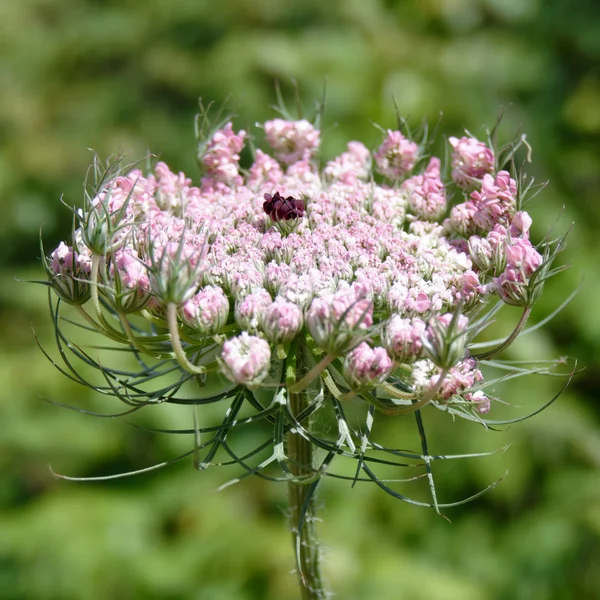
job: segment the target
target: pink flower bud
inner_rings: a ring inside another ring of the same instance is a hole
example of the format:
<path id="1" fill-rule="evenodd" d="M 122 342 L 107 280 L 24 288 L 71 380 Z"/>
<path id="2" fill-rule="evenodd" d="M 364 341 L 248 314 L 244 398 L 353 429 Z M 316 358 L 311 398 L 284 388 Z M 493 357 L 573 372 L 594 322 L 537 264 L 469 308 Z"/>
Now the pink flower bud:
<path id="1" fill-rule="evenodd" d="M 385 349 L 381 347 L 372 348 L 365 342 L 363 342 L 347 354 L 344 360 L 343 372 L 346 380 L 352 389 L 361 389 L 382 384 L 393 369 L 393 363 Z"/>
<path id="2" fill-rule="evenodd" d="M 149 286 L 146 266 L 140 261 L 136 250 L 132 248 L 123 248 L 116 251 L 114 255 L 114 265 L 119 274 L 122 284 L 129 289 L 141 288 L 147 290 Z"/>
<path id="3" fill-rule="evenodd" d="M 520 211 L 515 213 L 512 220 L 510 227 L 510 232 L 512 237 L 521 237 L 525 239 L 529 239 L 529 230 L 532 223 L 532 219 L 526 211 Z"/>
<path id="4" fill-rule="evenodd" d="M 474 203 L 470 201 L 466 201 L 455 206 L 451 209 L 449 219 L 450 225 L 455 232 L 462 236 L 467 237 L 476 231 L 476 226 L 473 219 L 477 209 Z"/>
<path id="5" fill-rule="evenodd" d="M 449 370 L 447 375 L 443 380 L 438 395 L 441 399 L 447 400 L 454 396 L 458 396 L 483 379 L 483 375 L 477 367 L 476 359 L 468 358 L 461 361 Z M 430 384 L 434 386 L 437 381 L 437 377 L 433 377 Z"/>
<path id="6" fill-rule="evenodd" d="M 495 225 L 499 224 L 507 226 L 510 222 L 515 212 L 517 202 L 516 197 L 517 190 L 515 181 L 507 171 L 500 171 L 495 178 L 488 174 L 483 177 L 481 190 L 472 192 L 471 198 L 476 208 L 473 220 L 477 226 L 486 231 L 493 229 Z"/>
<path id="7" fill-rule="evenodd" d="M 314 340 L 320 347 L 331 353 L 343 353 L 355 345 L 353 341 L 359 332 L 370 327 L 373 323 L 372 312 L 373 308 L 371 302 L 365 298 L 357 298 L 352 292 L 343 290 L 332 294 L 326 294 L 313 300 L 307 314 L 307 325 Z"/>
<path id="8" fill-rule="evenodd" d="M 131 247 L 127 246 L 116 251 L 112 257 L 109 272 L 109 279 L 100 290 L 113 304 L 119 313 L 132 313 L 141 310 L 148 302 L 150 298 L 149 281 L 146 265 L 139 259 L 137 251 Z"/>
<path id="9" fill-rule="evenodd" d="M 480 414 L 487 414 L 490 410 L 490 399 L 486 396 L 482 390 L 479 390 L 471 394 L 470 392 L 464 394 L 464 398 L 468 401 L 473 403 L 476 411 Z"/>
<path id="10" fill-rule="evenodd" d="M 479 236 L 474 235 L 469 238 L 468 243 L 469 253 L 476 266 L 483 272 L 487 271 L 493 266 L 493 248 L 488 240 Z"/>
<path id="11" fill-rule="evenodd" d="M 320 132 L 314 128 L 312 124 L 306 120 L 292 121 L 286 121 L 282 119 L 275 119 L 264 123 L 264 128 L 267 141 L 270 146 L 275 150 L 275 154 L 277 158 L 286 164 L 291 164 L 310 156 L 318 147 L 320 143 Z"/>
<path id="12" fill-rule="evenodd" d="M 84 276 L 90 274 L 91 268 L 91 261 L 89 257 L 83 254 L 78 254 L 71 246 L 67 246 L 64 242 L 60 242 L 59 246 L 54 250 L 50 256 L 50 267 L 56 275 Z"/>
<path id="13" fill-rule="evenodd" d="M 298 333 L 301 329 L 303 324 L 303 318 L 302 311 L 297 305 L 287 301 L 281 297 L 277 297 L 265 310 L 262 319 L 262 329 L 267 339 L 273 343 L 278 344 L 291 341 Z"/>
<path id="14" fill-rule="evenodd" d="M 331 181 L 338 181 L 345 185 L 353 185 L 359 180 L 365 180 L 369 175 L 370 152 L 362 143 L 354 141 L 347 144 L 348 151 L 343 153 L 333 161 L 329 161 L 324 170 L 324 176 Z"/>
<path id="15" fill-rule="evenodd" d="M 391 319 L 385 328 L 382 337 L 382 341 L 390 356 L 399 362 L 413 362 L 420 357 L 422 349 L 422 337 L 425 333 L 426 327 L 425 323 L 420 319 L 416 318 L 412 319 L 401 318 L 397 313 Z"/>
<path id="16" fill-rule="evenodd" d="M 449 143 L 453 147 L 452 160 L 452 178 L 459 185 L 463 187 L 469 187 L 473 182 L 473 180 L 478 180 L 494 170 L 494 155 L 491 149 L 483 143 L 472 137 L 463 137 L 459 139 L 455 137 L 449 137 Z"/>
<path id="17" fill-rule="evenodd" d="M 401 179 L 414 168 L 419 155 L 419 148 L 417 144 L 405 138 L 400 131 L 396 131 L 388 130 L 386 137 L 381 145 L 374 154 L 375 161 L 378 172 L 393 181 Z"/>
<path id="18" fill-rule="evenodd" d="M 228 122 L 224 128 L 215 132 L 201 154 L 201 160 L 206 167 L 209 177 L 214 180 L 228 184 L 241 185 L 242 181 L 238 171 L 239 154 L 243 148 L 246 132 L 242 130 L 236 134 L 232 128 L 232 123 Z"/>
<path id="19" fill-rule="evenodd" d="M 171 302 L 179 305 L 193 296 L 201 278 L 200 263 L 202 251 L 186 241 L 168 241 L 163 245 L 158 245 L 152 248 L 152 263 L 149 269 L 149 282 L 152 293 L 160 299 L 165 305 Z"/>
<path id="20" fill-rule="evenodd" d="M 71 304 L 83 304 L 90 298 L 90 288 L 87 282 L 89 278 L 91 269 L 91 258 L 86 254 L 78 254 L 71 246 L 67 246 L 64 242 L 60 242 L 59 246 L 53 251 L 47 264 L 47 271 L 52 283 L 52 287 L 63 300 Z"/>
<path id="21" fill-rule="evenodd" d="M 259 330 L 262 317 L 268 306 L 272 303 L 272 299 L 269 293 L 263 287 L 255 290 L 241 299 L 236 303 L 234 316 L 237 324 L 243 330 L 248 332 L 255 333 Z"/>
<path id="22" fill-rule="evenodd" d="M 428 357 L 440 368 L 451 368 L 464 358 L 466 351 L 468 318 L 462 314 L 454 315 L 450 313 L 446 313 L 441 315 L 435 315 L 430 321 L 427 327 L 426 335 L 423 341 L 423 346 Z"/>
<path id="23" fill-rule="evenodd" d="M 526 276 L 531 276 L 534 272 L 543 262 L 543 258 L 532 245 L 528 240 L 522 239 L 516 239 L 506 248 L 507 258 L 507 262 L 509 266 L 523 269 Z"/>
<path id="24" fill-rule="evenodd" d="M 256 387 L 268 376 L 270 365 L 271 351 L 268 342 L 255 336 L 251 336 L 246 332 L 242 332 L 238 337 L 229 340 L 224 343 L 221 355 L 220 368 L 223 375 L 232 382 L 252 388 Z"/>
<path id="25" fill-rule="evenodd" d="M 494 286 L 501 299 L 509 305 L 522 306 L 532 306 L 541 293 L 544 278 L 540 278 L 531 286 L 530 279 L 543 262 L 543 258 L 535 249 L 527 239 L 515 239 L 507 249 L 507 266 L 500 276 L 494 279 Z"/>
<path id="26" fill-rule="evenodd" d="M 250 168 L 247 182 L 247 186 L 252 189 L 255 189 L 262 185 L 269 185 L 269 187 L 277 187 L 283 177 L 283 173 L 279 164 L 276 160 L 259 149 L 255 150 L 255 159 L 253 164 Z"/>
<path id="27" fill-rule="evenodd" d="M 462 284 L 462 288 L 456 293 L 455 297 L 457 303 L 461 302 L 463 307 L 468 307 L 473 306 L 473 304 L 480 300 L 481 296 L 483 296 L 483 287 L 480 282 L 477 274 L 472 270 L 466 270 L 461 278 Z"/>
<path id="28" fill-rule="evenodd" d="M 437 157 L 432 157 L 427 167 L 422 175 L 416 175 L 405 181 L 402 185 L 402 190 L 406 194 L 411 211 L 419 218 L 431 221 L 435 221 L 442 216 L 446 209 L 446 193 L 445 188 L 440 178 L 440 161 Z"/>
<path id="29" fill-rule="evenodd" d="M 213 286 L 206 286 L 190 299 L 183 304 L 181 311 L 182 317 L 184 322 L 193 329 L 206 334 L 211 335 L 219 332 L 226 323 L 229 315 L 229 301 L 221 289 Z"/>

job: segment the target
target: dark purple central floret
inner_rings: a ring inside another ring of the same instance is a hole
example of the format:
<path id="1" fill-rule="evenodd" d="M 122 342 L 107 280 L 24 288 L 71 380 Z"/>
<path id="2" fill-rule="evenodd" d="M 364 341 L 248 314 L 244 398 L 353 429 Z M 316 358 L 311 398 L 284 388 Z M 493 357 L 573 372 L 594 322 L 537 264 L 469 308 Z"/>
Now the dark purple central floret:
<path id="1" fill-rule="evenodd" d="M 263 194 L 265 201 L 262 208 L 273 221 L 289 220 L 303 217 L 305 209 L 304 202 L 296 199 L 291 196 L 284 198 L 280 196 L 279 192 L 275 192 L 274 196 L 268 193 Z"/>

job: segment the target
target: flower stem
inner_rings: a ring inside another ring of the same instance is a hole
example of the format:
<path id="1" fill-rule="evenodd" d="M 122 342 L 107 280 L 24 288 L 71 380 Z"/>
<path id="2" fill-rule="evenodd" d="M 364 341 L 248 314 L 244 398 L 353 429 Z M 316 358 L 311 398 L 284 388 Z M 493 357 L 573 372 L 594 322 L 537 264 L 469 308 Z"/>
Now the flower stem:
<path id="1" fill-rule="evenodd" d="M 315 378 L 319 376 L 328 365 L 336 358 L 334 354 L 328 354 L 316 365 L 307 373 L 303 376 L 301 380 L 289 386 L 290 393 L 301 393 Z M 295 373 L 299 373 L 298 368 Z M 300 344 L 298 344 L 299 349 Z"/>
<path id="2" fill-rule="evenodd" d="M 472 355 L 476 360 L 488 360 L 505 349 L 512 344 L 512 343 L 518 336 L 528 320 L 532 307 L 529 306 L 525 308 L 517 325 L 513 331 L 504 342 L 503 342 L 498 346 L 490 351 L 478 354 Z"/>
<path id="3" fill-rule="evenodd" d="M 189 361 L 181 343 L 179 335 L 179 328 L 177 318 L 177 305 L 171 302 L 167 307 L 168 323 L 172 346 L 176 357 L 181 366 L 188 371 L 194 374 L 202 374 L 206 373 L 206 368 L 203 366 L 196 366 Z"/>
<path id="4" fill-rule="evenodd" d="M 312 485 L 291 481 L 287 484 L 290 509 L 290 517 L 302 600 L 325 600 L 327 597 L 320 569 L 320 554 L 316 528 L 316 513 L 314 497 L 310 497 L 314 489 Z M 297 433 L 291 432 L 287 434 L 287 453 L 291 473 L 300 480 L 305 478 L 315 483 L 311 477 L 314 473 L 313 466 L 313 449 L 310 442 Z M 309 402 L 308 389 L 297 392 L 289 392 L 290 409 L 294 416 L 299 415 Z M 297 377 L 301 377 L 303 372 L 305 347 L 298 342 L 294 356 L 289 358 L 296 361 L 295 372 Z"/>

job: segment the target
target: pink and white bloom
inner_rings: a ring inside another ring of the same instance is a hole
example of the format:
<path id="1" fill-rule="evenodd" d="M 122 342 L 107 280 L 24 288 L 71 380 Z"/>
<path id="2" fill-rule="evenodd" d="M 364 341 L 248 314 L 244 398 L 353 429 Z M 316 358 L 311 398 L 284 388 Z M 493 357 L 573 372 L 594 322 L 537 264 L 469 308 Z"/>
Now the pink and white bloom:
<path id="1" fill-rule="evenodd" d="M 509 305 L 524 306 L 531 306 L 532 301 L 538 296 L 530 287 L 530 279 L 543 262 L 543 258 L 527 239 L 516 239 L 506 248 L 507 262 L 505 270 L 493 281 L 495 289 L 502 300 Z M 544 281 L 539 281 L 537 285 L 541 285 Z"/>
<path id="2" fill-rule="evenodd" d="M 399 131 L 388 130 L 387 134 L 383 142 L 373 155 L 376 167 L 378 172 L 393 181 L 400 180 L 410 172 L 414 167 L 419 156 L 419 148 L 417 144 L 409 140 Z"/>
<path id="3" fill-rule="evenodd" d="M 449 136 L 448 140 L 453 149 L 452 158 L 452 178 L 459 186 L 468 187 L 472 185 L 474 180 L 480 180 L 487 174 L 493 173 L 494 169 L 494 155 L 492 150 L 482 142 L 473 137 L 464 137 L 459 138 Z"/>
<path id="4" fill-rule="evenodd" d="M 464 399 L 474 404 L 474 408 L 477 413 L 482 414 L 486 414 L 490 411 L 491 405 L 490 399 L 486 395 L 481 389 L 477 391 L 472 393 L 468 392 L 464 394 Z"/>
<path id="5" fill-rule="evenodd" d="M 436 157 L 432 157 L 422 175 L 416 175 L 404 181 L 402 185 L 402 190 L 406 194 L 411 211 L 420 219 L 435 221 L 441 217 L 445 212 L 446 208 L 446 193 L 444 185 L 440 177 L 440 160 Z"/>
<path id="6" fill-rule="evenodd" d="M 81 226 L 74 234 L 73 248 L 61 244 L 47 261 L 53 287 L 69 301 L 83 303 L 90 296 L 89 276 L 94 255 L 98 266 L 98 288 L 119 312 L 142 312 L 142 308 L 163 319 L 182 323 L 182 350 L 175 352 L 184 368 L 188 367 L 181 354 L 189 344 L 190 361 L 199 360 L 188 328 L 207 336 L 243 334 L 226 344 L 219 362 L 232 380 L 255 382 L 259 376 L 239 375 L 228 362 L 230 344 L 242 348 L 251 337 L 253 346 L 282 345 L 308 333 L 316 345 L 330 355 L 346 358 L 359 347 L 348 364 L 355 387 L 368 380 L 367 358 L 394 361 L 418 372 L 426 355 L 434 362 L 434 369 L 450 369 L 467 357 L 467 315 L 495 290 L 507 303 L 521 303 L 530 298 L 528 282 L 543 260 L 528 241 L 531 217 L 517 208 L 517 184 L 505 170 L 495 174 L 493 151 L 472 137 L 450 138 L 453 149 L 453 177 L 460 185 L 477 187 L 448 213 L 446 183 L 442 178 L 440 159 L 434 156 L 415 174 L 422 149 L 399 131 L 388 130 L 381 145 L 372 154 L 361 142 L 353 141 L 320 172 L 314 157 L 320 143 L 320 132 L 306 120 L 274 119 L 263 124 L 266 140 L 273 151 L 255 149 L 253 163 L 243 173 L 238 166 L 246 135 L 228 123 L 199 142 L 198 158 L 206 170 L 200 186 L 160 161 L 147 176 L 136 169 L 107 182 L 81 214 Z M 371 164 L 389 183 L 379 184 L 371 178 Z M 364 342 L 376 339 L 382 347 L 374 350 Z M 206 361 L 216 360 L 214 352 L 205 352 Z M 453 311 L 465 313 L 452 322 Z"/>
<path id="7" fill-rule="evenodd" d="M 227 297 L 220 288 L 212 286 L 206 286 L 190 299 L 185 302 L 181 309 L 182 320 L 191 328 L 208 335 L 216 334 L 224 327 L 227 322 L 229 311 L 229 301 Z"/>
<path id="8" fill-rule="evenodd" d="M 387 353 L 385 349 L 381 347 L 372 348 L 365 342 L 363 342 L 347 354 L 344 360 L 343 372 L 346 380 L 352 389 L 362 389 L 378 385 L 384 382 L 393 369 L 393 362 Z"/>
<path id="9" fill-rule="evenodd" d="M 471 388 L 477 383 L 483 380 L 483 376 L 477 365 L 477 361 L 471 358 L 466 358 L 451 368 L 446 376 L 442 381 L 437 396 L 443 400 L 447 400 L 454 396 L 459 396 Z M 437 377 L 433 377 L 430 382 L 430 386 L 434 386 L 437 382 Z"/>
<path id="10" fill-rule="evenodd" d="M 242 332 L 239 336 L 224 342 L 219 363 L 222 374 L 232 382 L 252 388 L 258 387 L 269 374 L 271 351 L 268 342 L 258 337 L 250 335 L 246 332 Z"/>
<path id="11" fill-rule="evenodd" d="M 236 133 L 233 130 L 231 121 L 223 129 L 216 131 L 207 144 L 201 159 L 206 168 L 209 179 L 231 185 L 241 185 L 242 181 L 238 170 L 239 154 L 243 148 L 246 132 L 242 130 Z"/>
<path id="12" fill-rule="evenodd" d="M 348 150 L 334 160 L 328 162 L 324 170 L 324 174 L 325 178 L 333 182 L 338 181 L 346 185 L 352 185 L 359 180 L 365 180 L 369 177 L 371 153 L 361 142 L 353 141 L 347 144 Z"/>
<path id="13" fill-rule="evenodd" d="M 275 151 L 276 157 L 285 164 L 291 164 L 303 159 L 310 157 L 320 145 L 320 133 L 308 120 L 288 121 L 281 119 L 275 119 L 264 123 L 264 129 L 267 142 Z"/>
<path id="14" fill-rule="evenodd" d="M 80 254 L 73 249 L 73 247 L 67 245 L 61 241 L 56 249 L 50 254 L 50 268 L 57 276 L 84 277 L 90 273 L 91 269 L 91 261 L 89 255 L 85 254 Z"/>
<path id="15" fill-rule="evenodd" d="M 254 333 L 259 332 L 263 316 L 266 310 L 272 303 L 271 295 L 263 288 L 259 288 L 240 298 L 236 304 L 234 313 L 236 322 L 241 329 L 249 332 Z"/>
<path id="16" fill-rule="evenodd" d="M 516 198 L 517 190 L 516 182 L 507 171 L 500 171 L 495 178 L 488 174 L 483 177 L 481 190 L 472 192 L 471 198 L 476 208 L 473 218 L 474 223 L 483 230 L 490 231 L 498 224 L 505 226 L 509 225 L 515 213 L 517 204 Z"/>
<path id="17" fill-rule="evenodd" d="M 334 294 L 326 294 L 313 300 L 307 314 L 306 322 L 312 337 L 319 346 L 331 353 L 341 353 L 354 346 L 362 331 L 368 329 L 373 323 L 373 307 L 372 302 L 365 298 L 357 298 L 350 290 L 340 291 Z"/>
<path id="18" fill-rule="evenodd" d="M 266 338 L 271 342 L 276 344 L 280 344 L 291 341 L 301 330 L 303 323 L 303 316 L 302 311 L 296 304 L 287 301 L 281 297 L 277 297 L 264 311 L 262 318 L 262 330 Z"/>
<path id="19" fill-rule="evenodd" d="M 53 288 L 59 297 L 68 303 L 78 305 L 84 304 L 90 298 L 90 287 L 88 283 L 91 270 L 91 259 L 89 253 L 85 252 L 79 253 L 61 241 L 59 245 L 51 254 L 50 260 L 46 262 L 48 272 Z"/>
<path id="20" fill-rule="evenodd" d="M 422 339 L 426 330 L 426 326 L 425 322 L 418 318 L 410 319 L 406 318 L 402 318 L 399 314 L 395 314 L 386 325 L 382 334 L 382 341 L 390 356 L 395 360 L 399 362 L 413 362 L 421 356 L 422 350 Z"/>

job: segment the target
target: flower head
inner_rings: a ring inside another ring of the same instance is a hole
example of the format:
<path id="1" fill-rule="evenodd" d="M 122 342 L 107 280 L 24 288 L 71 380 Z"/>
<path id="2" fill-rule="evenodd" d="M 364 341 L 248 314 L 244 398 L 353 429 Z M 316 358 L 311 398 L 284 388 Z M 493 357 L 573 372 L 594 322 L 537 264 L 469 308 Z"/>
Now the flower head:
<path id="1" fill-rule="evenodd" d="M 350 291 L 340 291 L 334 294 L 326 294 L 313 300 L 307 314 L 307 324 L 310 332 L 317 345 L 329 352 L 335 354 L 344 352 L 356 345 L 360 339 L 361 332 L 369 328 L 373 324 L 372 311 L 372 302 L 365 298 L 358 298 Z"/>
<path id="2" fill-rule="evenodd" d="M 361 389 L 371 387 L 382 383 L 392 371 L 393 363 L 385 349 L 381 347 L 372 348 L 365 342 L 364 341 L 346 355 L 343 369 L 346 380 L 352 389 Z"/>
<path id="3" fill-rule="evenodd" d="M 222 374 L 232 382 L 254 388 L 258 386 L 268 376 L 271 356 L 271 351 L 268 342 L 258 337 L 250 335 L 246 332 L 242 332 L 238 337 L 229 340 L 224 343 L 220 359 L 220 366 Z"/>
<path id="4" fill-rule="evenodd" d="M 483 177 L 481 190 L 472 192 L 471 197 L 476 209 L 473 218 L 474 223 L 484 231 L 491 231 L 496 224 L 509 225 L 516 210 L 517 203 L 516 199 L 517 191 L 516 183 L 507 171 L 500 171 L 495 178 L 488 174 Z"/>
<path id="5" fill-rule="evenodd" d="M 411 319 L 403 318 L 399 315 L 395 314 L 386 325 L 382 337 L 383 343 L 389 354 L 398 362 L 414 362 L 422 354 L 422 339 L 426 330 L 426 326 L 425 322 L 418 318 Z"/>
<path id="6" fill-rule="evenodd" d="M 88 282 L 91 269 L 91 262 L 88 254 L 84 253 L 80 254 L 74 250 L 72 246 L 67 246 L 63 241 L 51 254 L 47 269 L 52 283 L 52 287 L 60 298 L 71 304 L 84 304 L 90 297 L 90 287 Z"/>
<path id="7" fill-rule="evenodd" d="M 515 239 L 506 249 L 506 269 L 494 280 L 494 284 L 500 298 L 507 304 L 519 306 L 531 306 L 539 296 L 544 280 L 534 281 L 533 276 L 542 265 L 545 260 L 527 239 Z"/>
<path id="8" fill-rule="evenodd" d="M 266 193 L 264 195 L 263 211 L 275 222 L 283 220 L 290 220 L 303 217 L 305 208 L 303 200 L 297 200 L 291 196 L 283 199 L 278 192 L 273 195 Z"/>
<path id="9" fill-rule="evenodd" d="M 220 288 L 212 286 L 206 286 L 195 295 L 184 303 L 181 310 L 182 317 L 184 322 L 193 329 L 206 334 L 215 334 L 219 332 L 226 323 L 229 315 L 229 300 Z"/>
<path id="10" fill-rule="evenodd" d="M 288 121 L 281 119 L 275 119 L 264 123 L 264 128 L 267 141 L 274 150 L 277 158 L 286 164 L 291 164 L 308 157 L 319 147 L 320 141 L 320 133 L 308 120 Z"/>
<path id="11" fill-rule="evenodd" d="M 70 341 L 61 329 L 73 322 L 59 314 L 63 303 L 49 301 L 59 350 L 72 380 L 87 383 L 73 368 L 71 355 L 101 372 L 101 382 L 89 386 L 124 401 L 131 410 L 163 402 L 210 407 L 210 420 L 194 420 L 193 454 L 198 468 L 237 462 L 248 472 L 288 482 L 300 519 L 313 519 L 306 502 L 323 475 L 334 475 L 330 462 L 338 455 L 357 461 L 355 481 L 372 481 L 398 496 L 375 472 L 381 465 L 423 467 L 432 493 L 432 505 L 438 510 L 432 464 L 421 414 L 430 404 L 454 417 L 484 422 L 493 398 L 484 393 L 495 381 L 484 382 L 480 364 L 497 367 L 496 356 L 517 338 L 547 278 L 560 269 L 549 268 L 563 241 L 545 244 L 539 252 L 529 239 L 532 218 L 520 209 L 530 187 L 518 173 L 495 172 L 495 151 L 472 137 L 452 138 L 452 181 L 447 181 L 438 156 L 423 156 L 432 147 L 425 126 L 420 144 L 391 129 L 373 154 L 359 141 L 348 142 L 346 150 L 322 166 L 315 156 L 321 140 L 318 128 L 307 120 L 275 119 L 264 123 L 265 138 L 272 151 L 252 148 L 253 163 L 243 170 L 238 166 L 246 135 L 225 119 L 212 125 L 203 106 L 196 122 L 197 157 L 203 176 L 199 185 L 159 161 L 152 170 L 122 172 L 112 164 L 94 170 L 95 187 L 87 191 L 85 207 L 75 212 L 78 228 L 44 262 L 50 286 L 62 300 L 75 305 L 87 331 L 99 333 L 134 355 L 136 367 L 128 373 L 125 360 L 113 368 Z M 413 412 L 422 448 L 410 452 L 384 447 L 373 426 L 378 411 L 394 417 Z M 484 309 L 495 294 L 506 303 L 526 307 L 514 331 L 502 342 L 470 344 L 498 312 Z M 261 420 L 273 429 L 253 451 L 234 438 L 241 427 Z M 197 398 L 180 390 L 193 381 L 203 389 Z M 297 548 L 308 547 L 298 535 Z M 294 493 L 302 484 L 308 494 Z M 470 354 L 478 346 L 486 351 Z"/>
<path id="12" fill-rule="evenodd" d="M 452 178 L 459 185 L 465 187 L 471 186 L 474 180 L 478 180 L 483 179 L 484 175 L 492 173 L 494 169 L 494 152 L 487 146 L 473 137 L 463 137 L 459 138 L 449 136 L 448 140 L 453 149 L 452 158 Z"/>
<path id="13" fill-rule="evenodd" d="M 291 341 L 301 330 L 303 323 L 303 317 L 302 310 L 295 304 L 286 300 L 282 297 L 278 297 L 263 311 L 262 322 L 262 329 L 267 339 L 271 342 L 277 344 Z"/>
<path id="14" fill-rule="evenodd" d="M 451 368 L 464 358 L 468 339 L 467 334 L 468 318 L 461 314 L 446 313 L 434 316 L 430 321 L 427 328 L 426 336 L 423 341 L 423 345 L 427 355 L 439 368 Z"/>
<path id="15" fill-rule="evenodd" d="M 374 159 L 378 172 L 394 182 L 401 179 L 412 170 L 416 163 L 419 153 L 419 148 L 417 144 L 409 140 L 399 131 L 388 130 L 386 137 L 381 145 L 374 154 Z"/>

